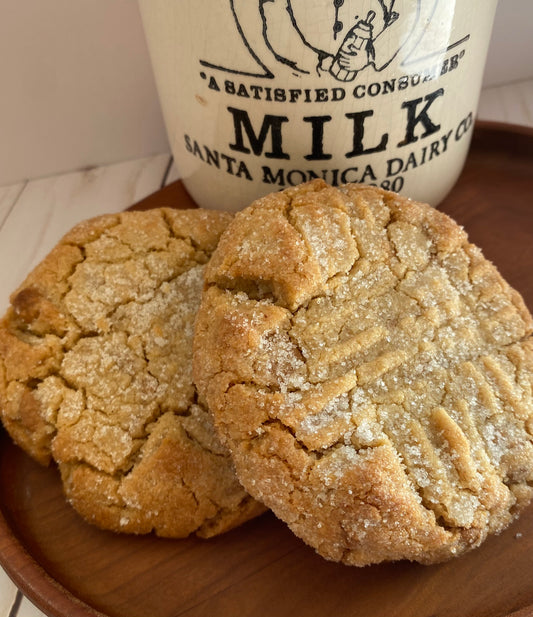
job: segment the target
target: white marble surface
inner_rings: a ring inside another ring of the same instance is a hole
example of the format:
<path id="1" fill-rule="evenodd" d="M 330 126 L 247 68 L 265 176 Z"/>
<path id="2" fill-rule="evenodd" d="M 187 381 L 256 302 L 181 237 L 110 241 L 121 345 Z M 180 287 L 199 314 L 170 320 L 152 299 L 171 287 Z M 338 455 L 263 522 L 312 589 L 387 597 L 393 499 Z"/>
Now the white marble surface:
<path id="1" fill-rule="evenodd" d="M 171 159 L 170 155 L 160 155 L 152 157 L 0 187 L 0 312 L 4 312 L 10 293 L 21 281 L 27 272 L 43 257 L 70 227 L 81 220 L 106 212 L 120 211 L 177 178 L 177 171 L 169 166 Z M 533 128 L 533 80 L 490 88 L 482 92 L 479 109 L 479 118 L 528 126 Z M 42 612 L 23 597 L 0 567 L 0 617 L 44 617 Z"/>

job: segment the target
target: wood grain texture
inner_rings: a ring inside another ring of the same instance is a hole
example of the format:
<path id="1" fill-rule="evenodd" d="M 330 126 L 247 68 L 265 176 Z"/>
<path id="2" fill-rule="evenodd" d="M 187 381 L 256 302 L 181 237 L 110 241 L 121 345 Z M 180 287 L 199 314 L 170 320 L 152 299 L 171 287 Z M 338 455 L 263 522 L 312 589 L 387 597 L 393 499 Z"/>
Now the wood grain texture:
<path id="1" fill-rule="evenodd" d="M 0 615 L 9 615 L 13 607 L 16 603 L 17 599 L 17 590 L 13 585 L 9 588 L 4 588 L 0 587 Z"/>
<path id="2" fill-rule="evenodd" d="M 481 93 L 478 109 L 478 117 L 482 118 L 487 121 L 496 121 L 517 124 L 527 126 L 533 126 L 533 79 L 530 78 L 510 84 L 506 84 L 485 88 Z"/>
<path id="3" fill-rule="evenodd" d="M 0 229 L 24 188 L 25 183 L 20 183 L 0 188 Z"/>
<path id="4" fill-rule="evenodd" d="M 286 526 L 269 513 L 223 536 L 207 541 L 194 538 L 179 541 L 115 535 L 86 525 L 64 501 L 55 468 L 43 469 L 27 458 L 2 432 L 0 442 L 0 563 L 31 600 L 51 617 L 94 617 L 101 614 L 111 617 L 196 616 L 288 617 L 297 614 L 311 617 L 327 615 L 377 617 L 533 617 L 533 506 L 529 507 L 519 520 L 501 535 L 489 539 L 482 547 L 454 561 L 431 567 L 408 563 L 386 564 L 359 569 L 326 562 L 292 535 Z M 465 226 L 471 237 L 523 295 L 530 309 L 533 303 L 533 131 L 480 124 L 463 176 L 441 207 Z M 180 183 L 173 183 L 138 206 L 192 205 Z"/>

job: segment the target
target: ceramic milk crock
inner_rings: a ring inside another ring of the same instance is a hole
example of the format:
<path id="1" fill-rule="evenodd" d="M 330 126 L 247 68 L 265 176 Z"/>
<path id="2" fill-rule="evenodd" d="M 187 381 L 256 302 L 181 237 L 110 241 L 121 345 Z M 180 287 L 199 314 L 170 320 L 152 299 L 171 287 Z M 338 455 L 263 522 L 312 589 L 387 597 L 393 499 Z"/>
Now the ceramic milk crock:
<path id="1" fill-rule="evenodd" d="M 497 0 L 138 0 L 172 152 L 182 181 L 197 204 L 207 208 L 238 210 L 264 194 L 319 177 L 334 185 L 350 182 L 373 184 L 437 206 L 454 184 L 462 169 L 470 142 Z"/>

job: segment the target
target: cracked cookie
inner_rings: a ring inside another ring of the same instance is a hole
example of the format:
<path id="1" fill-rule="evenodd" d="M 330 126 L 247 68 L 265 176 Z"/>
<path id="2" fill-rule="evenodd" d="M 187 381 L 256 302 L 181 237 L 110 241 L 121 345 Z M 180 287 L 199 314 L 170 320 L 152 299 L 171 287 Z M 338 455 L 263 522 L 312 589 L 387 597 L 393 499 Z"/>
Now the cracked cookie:
<path id="1" fill-rule="evenodd" d="M 372 187 L 348 185 L 335 189 L 318 180 L 259 199 L 234 217 L 206 269 L 206 287 L 197 317 L 192 370 L 199 393 L 208 403 L 221 439 L 230 448 L 241 484 L 325 558 L 356 566 L 405 559 L 427 564 L 442 561 L 479 545 L 488 535 L 505 529 L 530 500 L 533 492 L 533 321 L 520 295 L 511 288 L 454 221 L 433 208 Z"/>
<path id="2" fill-rule="evenodd" d="M 201 296 L 204 268 L 231 216 L 202 210 L 161 209 L 102 216 L 79 224 L 67 234 L 11 297 L 11 306 L 0 325 L 0 412 L 3 424 L 14 440 L 41 464 L 57 461 L 67 499 L 83 517 L 102 528 L 129 533 L 154 532 L 160 536 L 183 537 L 195 532 L 204 538 L 223 532 L 262 512 L 264 508 L 247 495 L 237 480 L 230 457 L 217 438 L 207 409 L 198 401 L 191 373 L 193 324 Z"/>

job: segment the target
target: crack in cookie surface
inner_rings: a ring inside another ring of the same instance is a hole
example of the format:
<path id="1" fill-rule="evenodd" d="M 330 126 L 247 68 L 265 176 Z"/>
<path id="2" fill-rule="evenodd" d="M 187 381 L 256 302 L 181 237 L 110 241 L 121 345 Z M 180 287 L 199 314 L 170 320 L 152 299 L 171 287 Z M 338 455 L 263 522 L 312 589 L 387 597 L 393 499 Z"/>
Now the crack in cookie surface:
<path id="1" fill-rule="evenodd" d="M 236 478 L 228 451 L 220 444 L 207 411 L 198 401 L 191 373 L 193 324 L 201 295 L 204 267 L 231 215 L 222 213 L 160 209 L 147 212 L 110 215 L 84 222 L 72 229 L 12 296 L 12 305 L 0 327 L 0 407 L 4 424 L 16 441 L 40 462 L 46 463 L 52 458 L 59 466 L 67 499 L 86 519 L 102 527 L 118 531 L 180 537 L 195 532 L 202 536 L 219 533 L 261 512 L 264 508 L 248 497 Z"/>
<path id="2" fill-rule="evenodd" d="M 207 267 L 207 287 L 197 323 L 194 365 L 195 379 L 234 458 L 243 485 L 324 556 L 357 565 L 404 558 L 427 562 L 439 561 L 478 545 L 488 534 L 503 530 L 531 498 L 533 473 L 533 365 L 532 320 L 520 296 L 510 288 L 458 225 L 436 210 L 377 189 L 350 185 L 337 190 L 318 181 L 261 199 L 236 217 Z M 267 281 L 270 295 L 257 298 L 246 291 Z"/>

